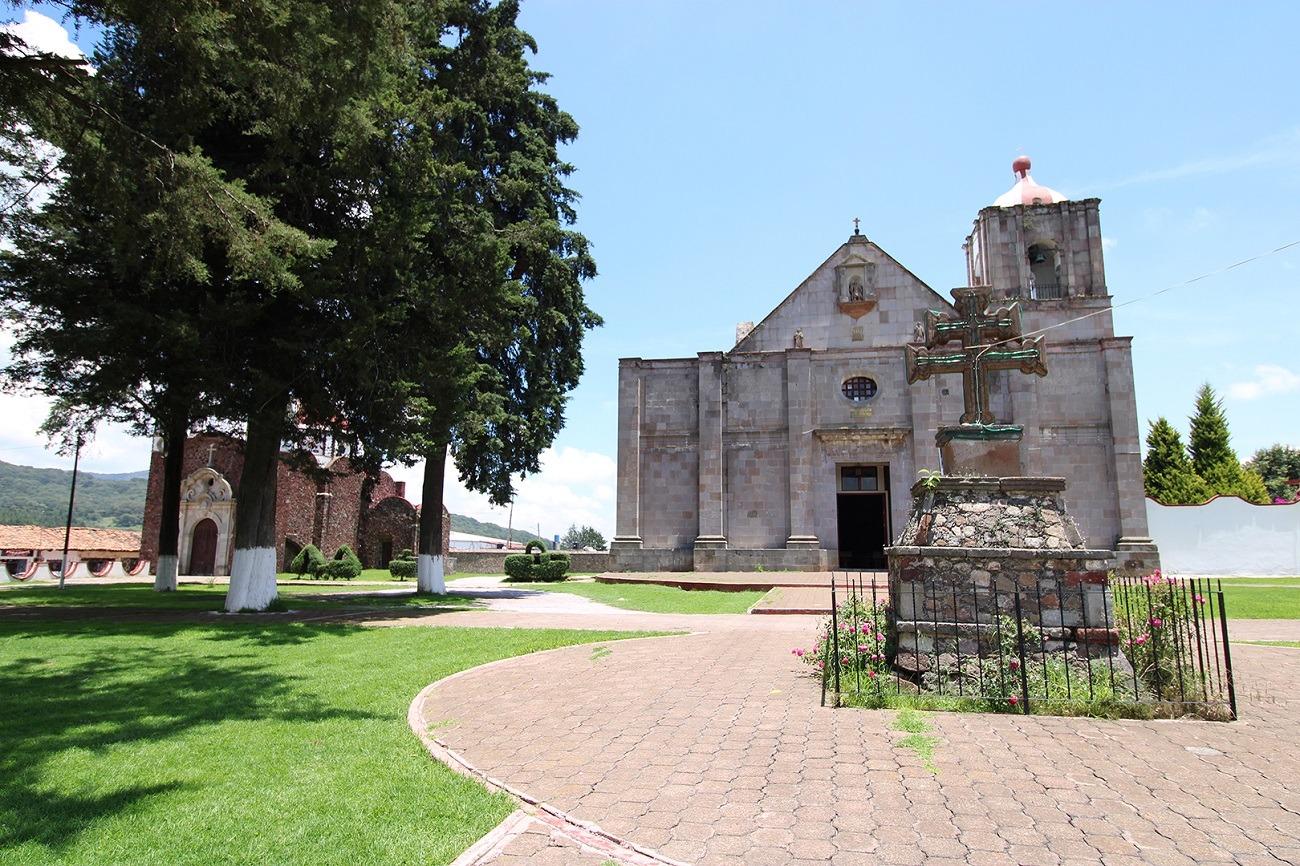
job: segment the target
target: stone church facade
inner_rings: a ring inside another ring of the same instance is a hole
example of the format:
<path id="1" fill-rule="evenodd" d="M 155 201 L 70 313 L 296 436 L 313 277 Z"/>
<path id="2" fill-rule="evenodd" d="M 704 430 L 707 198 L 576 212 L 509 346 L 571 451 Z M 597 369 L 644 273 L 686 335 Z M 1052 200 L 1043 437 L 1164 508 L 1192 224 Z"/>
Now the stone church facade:
<path id="1" fill-rule="evenodd" d="M 962 381 L 957 375 L 938 375 L 909 385 L 904 348 L 922 341 L 918 328 L 927 310 L 953 312 L 953 305 L 857 230 L 757 326 L 740 325 L 731 351 L 700 352 L 695 358 L 620 360 L 617 517 L 611 557 L 615 571 L 884 568 L 884 550 L 902 530 L 911 506 L 911 487 L 922 473 L 940 469 L 934 431 L 963 415 Z M 1148 537 L 1129 337 L 1115 337 L 1105 273 L 1098 199 L 1072 201 L 1034 182 L 1025 157 L 1015 161 L 1016 186 L 978 214 L 965 245 L 968 284 L 991 287 L 991 306 L 1020 305 L 1025 335 L 1042 332 L 1047 340 L 1046 378 L 999 370 L 990 375 L 990 406 L 999 421 L 1023 425 L 1022 469 L 1026 475 L 1064 476 L 1066 505 L 1091 548 L 1121 551 L 1150 563 L 1156 555 Z"/>
<path id="2" fill-rule="evenodd" d="M 343 543 L 354 549 L 366 568 L 383 568 L 404 549 L 416 549 L 418 521 L 417 509 L 405 498 L 405 485 L 384 472 L 370 483 L 345 456 L 317 456 L 317 461 L 328 473 L 320 479 L 294 469 L 283 459 L 277 468 L 277 571 L 282 571 L 303 546 L 314 543 L 328 558 Z M 181 575 L 228 575 L 233 551 L 235 510 L 238 505 L 238 485 L 243 462 L 241 442 L 221 434 L 202 434 L 190 437 L 186 444 L 183 471 L 178 562 Z M 140 556 L 156 564 L 161 518 L 163 451 L 156 446 L 151 460 Z M 449 548 L 450 519 L 444 506 L 443 553 Z"/>

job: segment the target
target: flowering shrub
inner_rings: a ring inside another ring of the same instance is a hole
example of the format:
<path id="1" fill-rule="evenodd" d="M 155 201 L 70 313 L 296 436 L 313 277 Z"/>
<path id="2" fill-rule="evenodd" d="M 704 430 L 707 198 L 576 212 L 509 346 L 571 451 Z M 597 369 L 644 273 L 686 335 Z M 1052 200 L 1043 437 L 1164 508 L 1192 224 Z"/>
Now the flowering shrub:
<path id="1" fill-rule="evenodd" d="M 1182 579 L 1156 570 L 1136 584 L 1116 588 L 1116 602 L 1121 638 L 1121 647 L 1134 669 L 1140 682 L 1158 700 L 1194 701 L 1203 699 L 1195 672 L 1190 635 L 1205 599 Z"/>
<path id="2" fill-rule="evenodd" d="M 791 652 L 817 671 L 822 673 L 834 660 L 834 654 L 838 643 L 840 676 L 852 676 L 861 689 L 879 694 L 890 671 L 895 645 L 888 626 L 889 605 L 883 600 L 867 603 L 854 593 L 839 605 L 836 617 L 828 617 L 818 633 L 812 650 L 795 647 Z"/>

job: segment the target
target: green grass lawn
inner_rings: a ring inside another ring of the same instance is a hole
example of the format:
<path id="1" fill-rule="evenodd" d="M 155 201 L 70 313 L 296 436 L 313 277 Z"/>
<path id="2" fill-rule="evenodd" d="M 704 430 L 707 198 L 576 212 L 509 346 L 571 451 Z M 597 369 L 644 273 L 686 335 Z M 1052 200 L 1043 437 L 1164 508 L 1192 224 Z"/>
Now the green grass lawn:
<path id="1" fill-rule="evenodd" d="M 162 611 L 223 611 L 227 590 L 224 585 L 181 584 L 175 592 L 159 593 L 153 591 L 152 584 L 116 584 L 68 586 L 61 590 L 49 584 L 0 588 L 0 606 L 4 606 L 146 608 Z M 363 607 L 390 608 L 465 607 L 473 604 L 472 600 L 449 596 L 416 595 L 347 597 L 359 593 L 377 591 L 375 586 L 291 584 L 278 586 L 281 609 L 324 610 Z M 345 597 L 337 599 L 310 598 L 322 594 L 337 594 Z"/>
<path id="2" fill-rule="evenodd" d="M 376 628 L 266 622 L 164 624 L 81 621 L 73 623 L 0 621 L 0 726 L 0 862 L 7 864 L 440 864 L 449 862 L 513 810 L 511 801 L 453 773 L 427 755 L 406 724 L 407 706 L 422 687 L 450 673 L 489 661 L 543 649 L 628 636 L 605 632 L 431 628 Z"/>
<path id="3" fill-rule="evenodd" d="M 1275 586 L 1300 587 L 1300 577 L 1290 576 L 1286 577 L 1235 577 L 1211 578 L 1212 581 L 1220 581 L 1225 588 L 1229 586 L 1254 586 L 1258 587 Z"/>
<path id="4" fill-rule="evenodd" d="M 506 585 L 523 589 L 535 589 L 579 595 L 614 607 L 647 612 L 697 614 L 744 613 L 765 594 L 761 591 L 749 591 L 685 590 L 675 587 L 650 584 L 609 584 L 565 581 L 558 583 L 519 583 Z"/>
<path id="5" fill-rule="evenodd" d="M 1223 586 L 1224 606 L 1229 618 L 1250 619 L 1300 619 L 1300 586 L 1251 586 L 1225 582 Z"/>
<path id="6" fill-rule="evenodd" d="M 11 586 L 0 589 L 0 606 L 145 608 L 163 611 L 224 611 L 225 585 L 181 584 L 176 592 L 155 593 L 151 583 L 67 586 L 62 591 L 52 584 Z M 709 590 L 686 591 L 674 587 L 646 584 L 607 584 L 567 581 L 559 583 L 528 583 L 504 584 L 515 589 L 571 593 L 624 609 L 663 613 L 744 613 L 764 594 L 760 591 L 728 592 Z M 413 582 L 406 583 L 412 594 L 351 596 L 376 592 L 380 587 L 351 584 L 308 582 L 278 585 L 279 609 L 324 611 L 349 608 L 416 609 L 435 607 L 471 607 L 475 600 L 456 596 L 415 595 Z M 342 596 L 335 599 L 313 598 L 323 594 Z"/>

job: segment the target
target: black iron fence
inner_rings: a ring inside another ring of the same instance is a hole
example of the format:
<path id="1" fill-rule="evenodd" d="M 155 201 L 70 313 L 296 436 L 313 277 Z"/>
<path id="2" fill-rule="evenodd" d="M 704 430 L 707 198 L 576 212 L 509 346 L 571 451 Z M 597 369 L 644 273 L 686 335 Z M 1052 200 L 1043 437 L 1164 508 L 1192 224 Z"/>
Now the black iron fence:
<path id="1" fill-rule="evenodd" d="M 811 651 L 795 650 L 822 673 L 822 703 L 874 706 L 908 705 L 1013 712 L 1149 717 L 1194 715 L 1212 719 L 1237 718 L 1223 591 L 1216 580 L 1166 577 L 1156 573 L 1143 578 L 1112 576 L 1104 586 L 1082 582 L 1065 590 L 1000 586 L 997 580 L 899 582 L 891 595 L 882 575 L 844 573 L 833 575 L 831 614 Z"/>

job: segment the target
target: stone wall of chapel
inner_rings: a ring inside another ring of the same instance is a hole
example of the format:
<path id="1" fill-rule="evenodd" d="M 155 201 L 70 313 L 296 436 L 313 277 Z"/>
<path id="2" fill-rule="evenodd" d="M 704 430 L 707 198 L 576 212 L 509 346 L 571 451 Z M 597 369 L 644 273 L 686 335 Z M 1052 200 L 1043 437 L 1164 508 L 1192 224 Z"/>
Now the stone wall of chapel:
<path id="1" fill-rule="evenodd" d="M 697 450 L 693 444 L 643 443 L 641 472 L 641 507 L 640 530 L 644 548 L 690 548 L 698 533 L 699 479 Z"/>
<path id="2" fill-rule="evenodd" d="M 698 462 L 699 388 L 698 361 L 692 358 L 637 362 L 619 373 L 639 381 L 640 387 L 629 392 L 638 394 L 640 417 L 637 467 L 639 488 L 636 502 L 625 503 L 639 512 L 639 533 L 645 548 L 690 548 L 698 532 L 699 484 Z M 619 508 L 626 507 L 621 498 Z"/>
<path id="3" fill-rule="evenodd" d="M 784 548 L 789 532 L 789 488 L 788 449 L 784 443 L 757 443 L 743 442 L 726 449 L 724 462 L 726 467 L 726 532 L 729 548 L 752 548 L 761 549 Z"/>
<path id="4" fill-rule="evenodd" d="M 736 355 L 724 362 L 723 373 L 724 422 L 726 431 L 787 431 L 786 373 L 785 353 L 774 353 L 766 356 Z"/>
<path id="5" fill-rule="evenodd" d="M 698 373 L 695 358 L 658 364 L 648 362 L 642 374 L 641 428 L 644 434 L 695 433 L 698 428 Z"/>
<path id="6" fill-rule="evenodd" d="M 315 523 L 317 511 L 317 483 L 301 473 L 292 471 L 282 462 L 277 468 L 276 543 L 277 571 L 284 571 L 287 567 L 285 546 L 287 539 L 292 539 L 302 547 L 315 542 Z M 332 548 L 326 549 L 324 545 L 318 545 L 327 558 L 334 552 Z"/>

